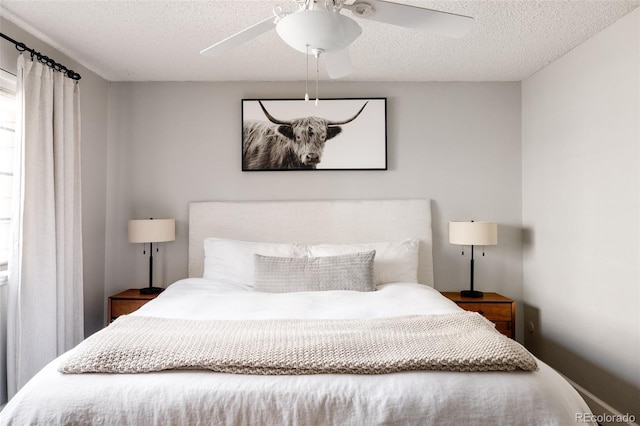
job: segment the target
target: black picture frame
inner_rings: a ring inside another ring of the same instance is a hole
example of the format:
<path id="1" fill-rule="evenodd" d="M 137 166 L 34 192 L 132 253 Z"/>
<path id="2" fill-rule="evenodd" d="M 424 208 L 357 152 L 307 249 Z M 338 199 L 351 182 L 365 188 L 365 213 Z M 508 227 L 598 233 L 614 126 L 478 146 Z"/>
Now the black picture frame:
<path id="1" fill-rule="evenodd" d="M 387 170 L 386 98 L 334 98 L 319 100 L 317 106 L 314 100 L 307 101 L 298 99 L 242 99 L 242 171 L 345 170 Z M 308 142 L 301 145 L 300 141 Z"/>

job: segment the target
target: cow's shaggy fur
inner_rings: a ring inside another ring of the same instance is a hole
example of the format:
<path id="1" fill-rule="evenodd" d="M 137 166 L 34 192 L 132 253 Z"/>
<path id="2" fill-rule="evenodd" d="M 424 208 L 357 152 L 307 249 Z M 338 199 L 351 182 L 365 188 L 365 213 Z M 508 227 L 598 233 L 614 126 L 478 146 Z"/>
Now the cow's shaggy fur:
<path id="1" fill-rule="evenodd" d="M 292 121 L 291 125 L 277 124 L 260 121 L 244 121 L 243 126 L 243 170 L 250 170 L 311 169 L 315 169 L 322 159 L 325 142 L 339 134 L 342 129 L 338 126 L 328 126 L 325 119 L 314 117 L 304 117 Z"/>

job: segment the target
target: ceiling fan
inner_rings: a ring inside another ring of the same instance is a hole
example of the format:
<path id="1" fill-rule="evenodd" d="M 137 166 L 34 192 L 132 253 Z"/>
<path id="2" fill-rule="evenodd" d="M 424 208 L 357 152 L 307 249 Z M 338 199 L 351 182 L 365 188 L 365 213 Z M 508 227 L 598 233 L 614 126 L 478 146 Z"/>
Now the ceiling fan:
<path id="1" fill-rule="evenodd" d="M 341 12 L 347 10 L 356 17 L 440 34 L 459 38 L 469 32 L 473 25 L 473 18 L 461 15 L 381 0 L 357 0 L 347 5 L 344 0 L 293 0 L 298 6 L 297 10 L 290 13 L 284 12 L 281 6 L 276 6 L 273 11 L 274 15 L 247 28 L 201 51 L 202 55 L 215 56 L 220 55 L 274 28 L 285 42 L 295 49 L 308 55 L 312 54 L 317 58 L 322 54 L 329 77 L 335 79 L 348 75 L 354 70 L 347 47 L 362 33 L 362 29 L 354 19 Z"/>

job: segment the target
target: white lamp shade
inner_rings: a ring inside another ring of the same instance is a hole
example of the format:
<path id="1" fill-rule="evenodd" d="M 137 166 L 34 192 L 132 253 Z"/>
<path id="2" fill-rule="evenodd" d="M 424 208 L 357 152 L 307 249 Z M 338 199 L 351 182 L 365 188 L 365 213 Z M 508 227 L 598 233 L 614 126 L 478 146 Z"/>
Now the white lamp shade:
<path id="1" fill-rule="evenodd" d="M 488 221 L 469 221 L 465 222 L 449 222 L 449 241 L 451 244 L 472 246 L 471 245 L 485 246 L 497 244 L 497 223 Z"/>
<path id="2" fill-rule="evenodd" d="M 134 243 L 148 243 L 174 241 L 175 239 L 175 219 L 146 219 L 142 220 L 129 220 L 128 225 L 128 230 L 129 242 Z"/>
<path id="3" fill-rule="evenodd" d="M 304 53 L 311 53 L 313 49 L 321 49 L 326 52 L 344 49 L 354 41 L 362 32 L 361 27 L 352 19 L 339 13 L 323 10 L 313 10 L 290 14 L 278 22 L 276 29 L 280 37 L 293 48 Z"/>

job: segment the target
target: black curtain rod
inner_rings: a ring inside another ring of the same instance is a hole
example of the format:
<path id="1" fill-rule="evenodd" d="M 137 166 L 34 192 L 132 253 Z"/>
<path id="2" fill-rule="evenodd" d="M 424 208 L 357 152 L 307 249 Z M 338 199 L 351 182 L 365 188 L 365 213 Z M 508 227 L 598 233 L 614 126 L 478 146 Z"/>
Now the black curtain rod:
<path id="1" fill-rule="evenodd" d="M 81 79 L 80 75 L 74 71 L 70 69 L 48 57 L 28 47 L 23 43 L 19 42 L 4 34 L 0 32 L 0 37 L 1 37 L 15 45 L 16 49 L 20 52 L 28 51 L 31 55 L 31 59 L 37 58 L 38 62 L 44 64 L 57 71 L 63 72 L 67 77 L 77 81 Z"/>

